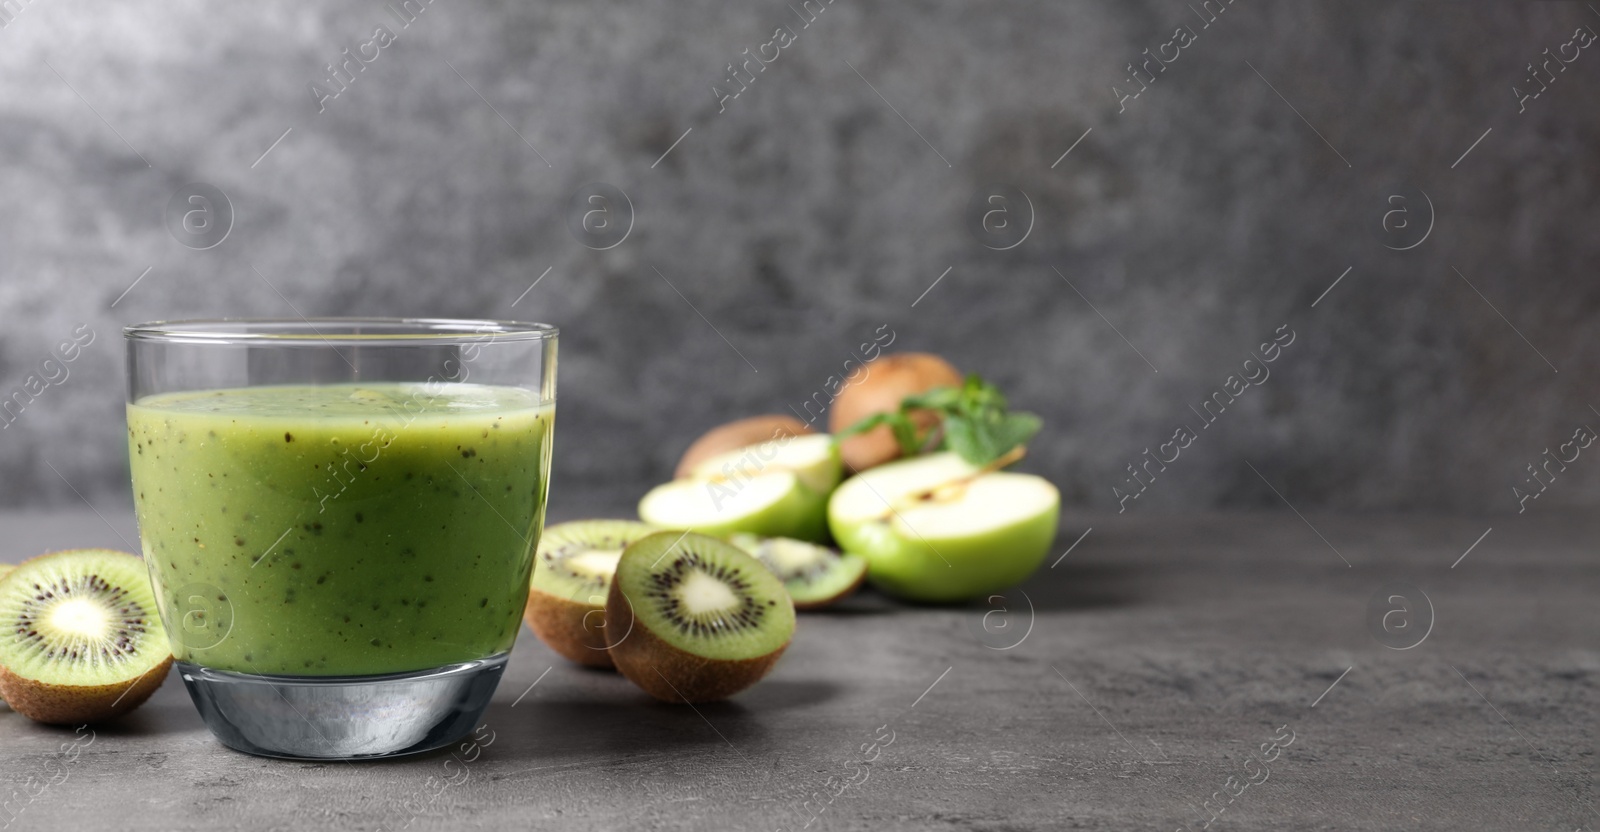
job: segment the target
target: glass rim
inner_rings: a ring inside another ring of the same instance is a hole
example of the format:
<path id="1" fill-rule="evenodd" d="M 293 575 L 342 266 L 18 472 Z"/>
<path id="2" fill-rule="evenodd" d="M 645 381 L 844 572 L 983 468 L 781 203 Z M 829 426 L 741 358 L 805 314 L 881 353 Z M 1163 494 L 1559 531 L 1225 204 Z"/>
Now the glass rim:
<path id="1" fill-rule="evenodd" d="M 218 318 L 153 321 L 123 327 L 123 336 L 130 341 L 192 344 L 314 346 L 331 347 L 335 344 L 383 346 L 466 343 L 549 341 L 557 338 L 560 329 L 550 324 L 504 320 L 402 317 L 229 318 Z"/>

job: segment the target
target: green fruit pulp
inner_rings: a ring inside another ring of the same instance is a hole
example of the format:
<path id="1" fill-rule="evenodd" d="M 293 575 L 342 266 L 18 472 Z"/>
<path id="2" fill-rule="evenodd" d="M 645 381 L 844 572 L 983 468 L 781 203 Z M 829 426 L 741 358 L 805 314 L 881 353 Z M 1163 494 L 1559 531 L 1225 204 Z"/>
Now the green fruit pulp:
<path id="1" fill-rule="evenodd" d="M 248 388 L 158 395 L 128 405 L 131 468 L 142 542 L 177 658 L 209 667 L 252 674 L 321 676 L 382 674 L 430 669 L 505 653 L 513 645 L 528 592 L 535 544 L 543 521 L 553 408 L 525 390 L 476 384 L 378 384 Z"/>

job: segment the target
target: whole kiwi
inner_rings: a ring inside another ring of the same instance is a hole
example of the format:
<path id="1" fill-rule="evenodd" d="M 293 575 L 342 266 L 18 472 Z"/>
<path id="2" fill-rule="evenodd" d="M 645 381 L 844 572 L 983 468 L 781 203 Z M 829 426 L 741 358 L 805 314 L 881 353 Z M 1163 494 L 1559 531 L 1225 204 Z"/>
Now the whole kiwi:
<path id="1" fill-rule="evenodd" d="M 829 416 L 830 432 L 837 433 L 863 419 L 876 414 L 897 411 L 906 396 L 922 393 L 937 387 L 959 386 L 963 380 L 961 373 L 941 357 L 927 353 L 906 352 L 883 355 L 865 364 L 841 391 L 830 407 Z M 901 457 L 900 447 L 889 426 L 880 426 L 872 430 L 849 438 L 841 442 L 840 453 L 845 466 L 856 473 Z M 936 426 L 939 417 L 930 411 L 914 411 L 909 415 L 922 431 Z"/>

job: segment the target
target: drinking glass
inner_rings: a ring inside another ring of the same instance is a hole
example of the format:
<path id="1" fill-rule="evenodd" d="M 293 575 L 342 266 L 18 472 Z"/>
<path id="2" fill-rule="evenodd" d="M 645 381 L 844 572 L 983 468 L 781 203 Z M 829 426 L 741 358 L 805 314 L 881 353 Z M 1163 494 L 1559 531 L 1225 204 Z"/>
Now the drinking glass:
<path id="1" fill-rule="evenodd" d="M 449 744 L 476 726 L 499 680 L 519 627 L 546 502 L 555 396 L 557 330 L 549 325 L 499 321 L 331 318 L 306 320 L 206 320 L 151 323 L 128 327 L 128 430 L 131 471 L 142 548 L 181 677 L 208 726 L 224 744 L 247 753 L 291 758 L 348 759 L 413 753 Z"/>

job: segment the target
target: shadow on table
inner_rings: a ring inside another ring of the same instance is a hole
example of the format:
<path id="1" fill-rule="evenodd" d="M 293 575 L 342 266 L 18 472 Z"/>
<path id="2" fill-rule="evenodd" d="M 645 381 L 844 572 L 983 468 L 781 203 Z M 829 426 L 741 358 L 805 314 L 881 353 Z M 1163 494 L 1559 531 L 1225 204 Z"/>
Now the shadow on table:
<path id="1" fill-rule="evenodd" d="M 98 737 L 127 737 L 169 735 L 192 732 L 209 735 L 209 730 L 192 703 L 185 696 L 182 700 L 148 702 L 137 709 L 116 719 L 89 726 Z M 62 728 L 64 734 L 71 734 L 74 728 Z M 181 689 L 181 682 L 168 682 L 176 685 Z"/>
<path id="2" fill-rule="evenodd" d="M 148 737 L 162 737 L 190 733 L 209 735 L 209 731 L 191 703 L 185 701 L 177 703 L 147 704 L 132 712 L 110 720 L 84 725 L 59 725 L 34 722 L 8 708 L 0 707 L 0 720 L 14 720 L 28 731 L 41 737 L 58 738 L 63 744 L 78 741 L 85 747 L 93 741 L 104 739 L 128 739 Z"/>
<path id="3" fill-rule="evenodd" d="M 765 732 L 759 720 L 747 717 L 755 710 L 731 701 L 686 706 L 655 702 L 642 694 L 584 699 L 543 699 L 514 708 L 509 703 L 492 703 L 482 722 L 494 732 L 496 757 L 550 765 L 582 759 L 592 765 L 597 758 L 636 758 L 659 754 L 679 756 L 698 750 L 726 750 L 730 744 L 739 747 L 758 741 Z"/>
<path id="4" fill-rule="evenodd" d="M 864 585 L 854 593 L 824 608 L 798 611 L 802 621 L 808 617 L 854 617 L 858 616 L 865 617 L 892 614 L 903 608 L 903 604 L 867 585 Z"/>
<path id="5" fill-rule="evenodd" d="M 841 692 L 841 686 L 830 681 L 819 679 L 786 679 L 769 677 L 747 692 L 740 695 L 740 699 L 750 704 L 750 710 L 765 713 L 775 711 L 814 706 L 833 699 Z"/>
<path id="6" fill-rule="evenodd" d="M 188 733 L 210 734 L 185 690 L 175 668 L 160 688 L 156 690 L 149 700 L 132 711 L 114 719 L 85 726 L 36 723 L 0 704 L 0 719 L 15 720 L 42 734 L 58 735 L 68 742 L 91 731 L 94 737 L 119 738 L 150 737 Z"/>

